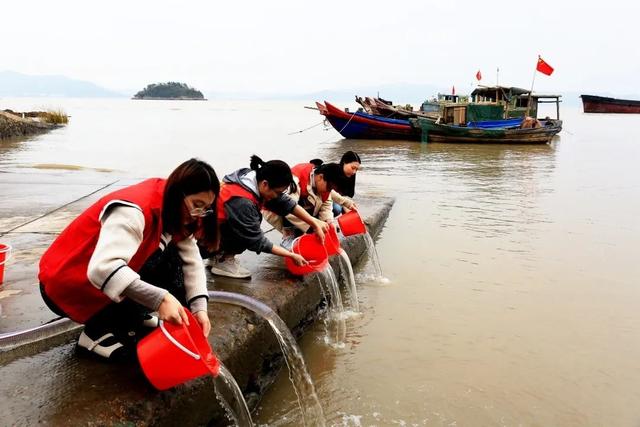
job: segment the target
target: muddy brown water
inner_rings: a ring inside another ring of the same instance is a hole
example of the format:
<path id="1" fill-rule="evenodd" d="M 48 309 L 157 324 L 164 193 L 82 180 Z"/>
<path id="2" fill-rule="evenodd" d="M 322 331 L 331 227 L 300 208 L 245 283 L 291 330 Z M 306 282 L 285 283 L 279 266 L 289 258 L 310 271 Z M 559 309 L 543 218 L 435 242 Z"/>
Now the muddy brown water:
<path id="1" fill-rule="evenodd" d="M 549 146 L 467 146 L 385 141 L 344 141 L 334 130 L 317 127 L 299 134 L 287 135 L 320 122 L 317 113 L 301 108 L 311 102 L 136 102 L 125 100 L 16 100 L 2 100 L 13 110 L 50 104 L 63 107 L 73 117 L 68 127 L 24 141 L 0 143 L 0 170 L 15 178 L 23 174 L 99 174 L 140 177 L 167 173 L 184 158 L 195 155 L 211 162 L 221 175 L 245 164 L 250 153 L 297 163 L 313 157 L 336 159 L 348 148 L 357 151 L 365 162 L 357 180 L 367 195 L 395 195 L 396 203 L 376 246 L 388 284 L 369 281 L 361 273 L 358 291 L 362 315 L 347 320 L 346 346 L 338 349 L 325 345 L 322 321 L 302 339 L 301 346 L 329 425 L 449 425 L 611 425 L 632 426 L 640 424 L 640 315 L 639 260 L 640 228 L 640 115 L 586 115 L 573 108 L 563 108 L 564 130 Z M 261 424 L 293 426 L 301 422 L 294 395 L 285 373 L 265 397 L 254 419 Z M 26 201 L 16 200 L 19 212 L 10 206 L 0 206 L 1 216 L 25 214 Z M 40 165 L 67 165 L 114 170 L 110 172 L 69 168 L 51 169 Z"/>

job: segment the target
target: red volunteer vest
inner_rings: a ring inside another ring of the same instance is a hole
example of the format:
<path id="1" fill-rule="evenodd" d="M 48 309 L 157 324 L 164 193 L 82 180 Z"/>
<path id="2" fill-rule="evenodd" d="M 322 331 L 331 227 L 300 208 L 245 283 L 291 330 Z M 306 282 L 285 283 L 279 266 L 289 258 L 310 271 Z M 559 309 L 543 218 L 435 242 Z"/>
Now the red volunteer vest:
<path id="1" fill-rule="evenodd" d="M 235 197 L 242 197 L 250 200 L 258 207 L 259 211 L 262 207 L 260 202 L 254 193 L 246 189 L 239 184 L 235 183 L 222 183 L 216 205 L 217 217 L 219 221 L 226 221 L 227 217 L 224 207 L 227 201 L 228 201 Z"/>
<path id="2" fill-rule="evenodd" d="M 88 264 L 97 243 L 101 226 L 99 217 L 104 207 L 110 202 L 117 200 L 127 201 L 136 205 L 142 209 L 145 223 L 142 242 L 137 251 L 130 261 L 128 266 L 137 272 L 153 252 L 158 249 L 162 227 L 161 220 L 162 201 L 166 180 L 157 178 L 146 180 L 138 184 L 110 193 L 99 200 L 86 210 L 65 228 L 40 259 L 39 279 L 47 296 L 74 321 L 84 323 L 112 301 L 89 281 L 87 275 Z"/>
<path id="3" fill-rule="evenodd" d="M 311 163 L 302 163 L 295 166 L 291 168 L 292 174 L 297 177 L 299 181 L 300 191 L 300 199 L 305 198 L 305 199 L 309 196 L 307 188 L 309 184 L 311 172 L 315 169 L 315 165 Z M 326 201 L 331 193 L 328 192 L 320 195 L 322 200 L 322 201 Z"/>

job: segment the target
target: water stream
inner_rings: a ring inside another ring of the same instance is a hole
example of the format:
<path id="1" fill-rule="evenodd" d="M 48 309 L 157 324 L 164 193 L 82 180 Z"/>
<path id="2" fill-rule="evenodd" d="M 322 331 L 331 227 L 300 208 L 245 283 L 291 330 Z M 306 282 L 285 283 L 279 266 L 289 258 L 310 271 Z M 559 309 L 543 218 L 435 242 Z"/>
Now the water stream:
<path id="1" fill-rule="evenodd" d="M 358 297 L 353 270 L 350 260 L 347 253 L 341 247 L 338 253 L 339 257 L 339 261 L 341 266 L 341 270 L 348 288 L 349 292 L 351 308 L 354 312 L 360 313 Z"/>
<path id="2" fill-rule="evenodd" d="M 337 280 L 333 268 L 329 264 L 327 267 L 319 273 L 321 284 L 324 284 L 330 295 L 329 323 L 335 322 L 336 326 L 336 337 L 332 343 L 328 333 L 327 336 L 327 343 L 334 346 L 343 347 L 346 334 L 345 312 Z"/>
<path id="3" fill-rule="evenodd" d="M 251 415 L 241 390 L 237 383 L 232 375 L 224 365 L 220 362 L 219 372 L 218 376 L 213 378 L 216 396 L 218 400 L 226 412 L 231 421 L 238 427 L 253 426 Z M 229 402 L 236 402 L 235 407 Z"/>
<path id="4" fill-rule="evenodd" d="M 289 378 L 294 388 L 300 407 L 304 426 L 325 426 L 325 418 L 311 378 L 308 373 L 304 360 L 295 339 L 282 319 L 267 305 L 250 297 L 241 294 L 219 291 L 208 291 L 210 301 L 232 304 L 246 308 L 261 316 L 268 322 L 275 334 L 284 356 L 289 372 Z"/>
<path id="5" fill-rule="evenodd" d="M 373 269 L 374 281 L 380 281 L 384 280 L 383 274 L 376 247 L 372 237 L 368 231 L 364 235 L 364 240 L 367 247 L 367 251 L 368 259 Z"/>

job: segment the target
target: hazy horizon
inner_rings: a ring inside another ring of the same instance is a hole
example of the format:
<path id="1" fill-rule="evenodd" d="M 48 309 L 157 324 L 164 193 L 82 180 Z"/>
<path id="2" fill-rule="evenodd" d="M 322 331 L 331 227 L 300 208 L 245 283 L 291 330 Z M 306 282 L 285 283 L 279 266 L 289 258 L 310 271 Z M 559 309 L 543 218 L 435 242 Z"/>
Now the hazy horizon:
<path id="1" fill-rule="evenodd" d="M 640 59 L 635 52 L 635 21 L 640 11 L 638 4 L 614 0 L 603 7 L 601 3 L 577 6 L 544 0 L 527 9 L 505 1 L 454 1 L 444 4 L 409 2 L 396 9 L 387 1 L 347 2 L 328 1 L 318 4 L 290 1 L 250 4 L 197 2 L 186 4 L 175 1 L 151 2 L 125 2 L 121 0 L 103 4 L 69 1 L 63 10 L 61 4 L 36 0 L 28 3 L 10 2 L 3 7 L 4 20 L 0 33 L 4 40 L 12 40 L 3 46 L 3 68 L 30 75 L 60 75 L 87 81 L 123 93 L 160 81 L 183 81 L 203 91 L 267 94 L 294 94 L 399 84 L 435 86 L 446 92 L 454 85 L 461 94 L 477 82 L 474 76 L 479 69 L 483 75 L 482 84 L 496 84 L 496 68 L 500 67 L 500 84 L 529 88 L 538 53 L 556 69 L 552 76 L 536 75 L 535 91 L 541 92 L 584 91 L 598 93 L 630 93 L 640 72 Z"/>

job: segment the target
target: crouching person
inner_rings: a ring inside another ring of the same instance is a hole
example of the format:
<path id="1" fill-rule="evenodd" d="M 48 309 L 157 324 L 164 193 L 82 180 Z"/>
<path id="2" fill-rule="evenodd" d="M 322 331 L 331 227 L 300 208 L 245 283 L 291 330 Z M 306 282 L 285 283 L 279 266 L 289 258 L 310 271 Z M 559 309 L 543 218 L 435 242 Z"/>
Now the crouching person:
<path id="1" fill-rule="evenodd" d="M 153 178 L 106 195 L 77 217 L 56 239 L 41 258 L 39 276 L 42 297 L 52 311 L 84 325 L 77 348 L 109 360 L 120 360 L 132 358 L 138 338 L 156 326 L 159 319 L 177 324 L 189 321 L 183 307 L 188 306 L 206 336 L 211 328 L 207 310 L 207 291 L 204 267 L 194 235 L 214 246 L 218 240 L 216 218 L 213 208 L 219 192 L 219 181 L 212 167 L 203 161 L 191 159 L 178 166 L 167 179 Z"/>
<path id="2" fill-rule="evenodd" d="M 266 162 L 253 154 L 250 161 L 250 168 L 240 169 L 224 177 L 217 205 L 217 213 L 221 238 L 219 250 L 213 253 L 205 253 L 209 258 L 209 263 L 212 274 L 235 278 L 250 278 L 251 272 L 240 265 L 235 256 L 247 250 L 259 253 L 265 252 L 284 257 L 290 257 L 298 265 L 303 265 L 308 262 L 301 256 L 279 246 L 275 246 L 265 236 L 261 228 L 263 208 L 281 215 L 290 215 L 313 230 L 323 239 L 327 225 L 311 216 L 284 192 L 295 185 L 291 170 L 287 164 L 279 159 Z"/>
<path id="3" fill-rule="evenodd" d="M 302 210 L 315 219 L 320 221 L 327 230 L 334 218 L 332 209 L 333 203 L 331 196 L 331 191 L 338 187 L 341 177 L 341 169 L 339 165 L 334 163 L 319 164 L 310 162 L 296 165 L 291 169 L 297 186 L 288 195 L 295 201 Z M 283 234 L 282 246 L 290 250 L 294 238 L 310 231 L 309 225 L 293 215 L 281 215 L 276 212 L 268 210 L 265 213 L 265 218 L 269 223 Z"/>

